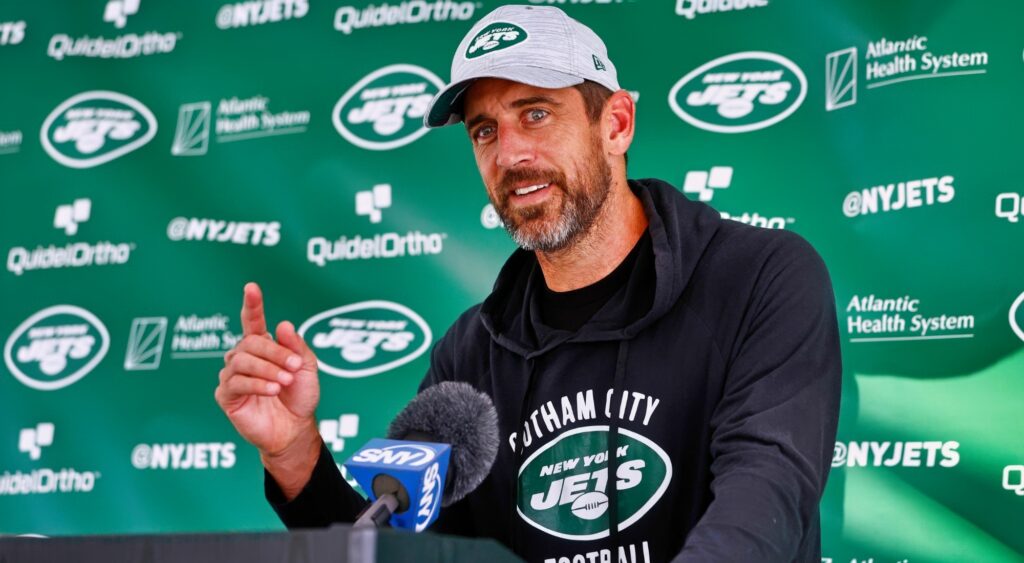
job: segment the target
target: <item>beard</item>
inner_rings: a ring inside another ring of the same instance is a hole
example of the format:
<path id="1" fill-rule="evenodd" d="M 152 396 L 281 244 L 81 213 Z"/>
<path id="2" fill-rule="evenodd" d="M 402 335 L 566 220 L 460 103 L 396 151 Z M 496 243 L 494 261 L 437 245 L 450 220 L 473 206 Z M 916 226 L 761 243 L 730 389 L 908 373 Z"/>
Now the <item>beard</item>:
<path id="1" fill-rule="evenodd" d="M 554 252 L 563 250 L 572 246 L 592 227 L 604 205 L 610 192 L 612 179 L 610 167 L 602 154 L 599 140 L 595 135 L 591 141 L 589 155 L 578 165 L 575 181 L 570 185 L 564 173 L 554 169 L 515 169 L 508 171 L 499 183 L 492 203 L 506 230 L 518 246 L 529 251 Z M 548 189 L 557 186 L 563 194 L 558 203 L 549 201 L 527 207 L 513 207 L 509 201 L 513 194 L 513 187 L 524 183 L 537 184 L 549 183 Z"/>

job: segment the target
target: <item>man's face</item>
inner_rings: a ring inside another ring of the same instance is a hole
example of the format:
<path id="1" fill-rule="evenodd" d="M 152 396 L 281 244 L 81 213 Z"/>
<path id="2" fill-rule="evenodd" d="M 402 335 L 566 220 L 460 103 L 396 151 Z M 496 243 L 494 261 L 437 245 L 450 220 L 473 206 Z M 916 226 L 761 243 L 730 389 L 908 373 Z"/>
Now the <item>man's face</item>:
<path id="1" fill-rule="evenodd" d="M 464 110 L 466 127 L 473 145 L 476 161 L 491 201 L 514 241 L 524 249 L 551 252 L 568 248 L 593 226 L 610 191 L 612 177 L 601 139 L 599 124 L 589 122 L 581 94 L 574 88 L 544 89 L 504 80 L 487 78 L 476 81 L 465 95 Z"/>

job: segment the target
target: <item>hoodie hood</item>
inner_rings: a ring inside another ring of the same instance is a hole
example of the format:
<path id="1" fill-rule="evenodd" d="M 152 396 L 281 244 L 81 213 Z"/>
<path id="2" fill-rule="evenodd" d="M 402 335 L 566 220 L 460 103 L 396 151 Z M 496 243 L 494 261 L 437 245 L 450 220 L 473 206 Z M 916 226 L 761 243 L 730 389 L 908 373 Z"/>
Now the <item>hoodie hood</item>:
<path id="1" fill-rule="evenodd" d="M 527 359 L 531 359 L 565 342 L 590 342 L 627 340 L 662 317 L 675 304 L 686 287 L 696 266 L 722 222 L 720 214 L 707 205 L 679 197 L 676 188 L 657 179 L 628 180 L 630 188 L 641 201 L 648 221 L 654 257 L 655 288 L 650 310 L 639 319 L 631 319 L 627 314 L 632 300 L 642 298 L 633 287 L 636 275 L 576 332 L 551 329 L 542 324 L 536 305 L 535 294 L 544 287 L 543 276 L 534 252 L 517 249 L 501 269 L 492 292 L 481 305 L 480 318 L 495 343 Z"/>

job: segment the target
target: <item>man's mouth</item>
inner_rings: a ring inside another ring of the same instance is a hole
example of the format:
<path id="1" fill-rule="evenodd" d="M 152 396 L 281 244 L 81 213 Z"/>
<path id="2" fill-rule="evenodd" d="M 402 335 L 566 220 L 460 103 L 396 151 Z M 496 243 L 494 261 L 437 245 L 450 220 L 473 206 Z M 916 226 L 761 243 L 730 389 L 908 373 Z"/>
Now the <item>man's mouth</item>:
<path id="1" fill-rule="evenodd" d="M 544 183 L 542 184 L 537 184 L 520 188 L 515 189 L 514 193 L 519 196 L 523 196 L 537 191 L 545 188 L 549 186 L 549 183 Z"/>

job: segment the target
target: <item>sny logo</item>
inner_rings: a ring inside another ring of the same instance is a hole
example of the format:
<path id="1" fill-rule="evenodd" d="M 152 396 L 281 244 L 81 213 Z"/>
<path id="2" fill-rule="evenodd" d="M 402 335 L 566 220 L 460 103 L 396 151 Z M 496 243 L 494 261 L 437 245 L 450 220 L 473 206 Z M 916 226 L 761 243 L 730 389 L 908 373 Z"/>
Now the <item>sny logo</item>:
<path id="1" fill-rule="evenodd" d="M 63 229 L 66 235 L 71 236 L 77 234 L 79 224 L 89 220 L 91 212 L 91 200 L 87 198 L 77 199 L 71 204 L 63 205 L 59 205 L 56 210 L 54 218 L 54 227 L 58 229 Z"/>
<path id="2" fill-rule="evenodd" d="M 354 455 L 351 461 L 362 463 L 377 463 L 388 465 L 419 467 L 427 464 L 434 460 L 436 456 L 435 451 L 429 447 L 410 444 L 403 444 L 380 448 L 365 448 Z"/>
<path id="3" fill-rule="evenodd" d="M 365 216 L 369 217 L 371 223 L 380 223 L 382 219 L 382 215 L 381 210 L 390 207 L 392 202 L 392 189 L 390 184 L 379 184 L 374 186 L 371 190 L 357 192 L 355 198 L 356 214 L 360 216 Z"/>
<path id="4" fill-rule="evenodd" d="M 109 22 L 114 24 L 116 28 L 121 29 L 125 27 L 128 16 L 136 14 L 139 8 L 140 0 L 109 0 L 105 8 L 103 19 L 104 22 Z"/>
<path id="5" fill-rule="evenodd" d="M 45 422 L 37 424 L 34 428 L 27 428 L 21 429 L 19 437 L 19 451 L 25 453 L 29 454 L 30 459 L 35 460 L 40 459 L 41 453 L 41 448 L 52 445 L 54 436 L 55 427 L 53 423 Z"/>

